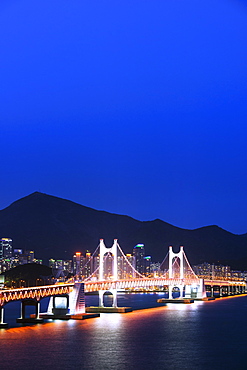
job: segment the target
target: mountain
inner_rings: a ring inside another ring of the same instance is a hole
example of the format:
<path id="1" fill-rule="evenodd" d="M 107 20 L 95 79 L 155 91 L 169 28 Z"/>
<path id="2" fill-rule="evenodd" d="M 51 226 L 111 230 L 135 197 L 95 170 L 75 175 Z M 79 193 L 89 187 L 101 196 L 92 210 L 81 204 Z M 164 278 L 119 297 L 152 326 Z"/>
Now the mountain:
<path id="1" fill-rule="evenodd" d="M 87 250 L 94 251 L 99 243 L 99 239 L 103 238 L 107 247 L 111 247 L 114 239 L 118 239 L 120 245 L 125 253 L 131 253 L 137 243 L 144 243 L 146 255 L 151 255 L 153 261 L 162 261 L 168 251 L 168 246 L 172 245 L 175 251 L 179 251 L 179 246 L 183 245 L 188 258 L 191 264 L 197 264 L 205 261 L 226 264 L 230 264 L 232 268 L 247 270 L 247 234 L 241 235 L 235 235 L 216 226 L 208 226 L 192 230 L 179 228 L 158 219 L 151 221 L 139 221 L 127 216 L 114 214 L 89 208 L 67 200 L 37 192 L 16 201 L 6 208 L 0 211 L 0 237 L 8 237 L 13 239 L 13 248 L 27 250 L 34 250 L 36 258 L 42 258 L 46 264 L 49 258 L 60 259 L 71 259 L 73 254 L 80 250 L 83 254 Z"/>

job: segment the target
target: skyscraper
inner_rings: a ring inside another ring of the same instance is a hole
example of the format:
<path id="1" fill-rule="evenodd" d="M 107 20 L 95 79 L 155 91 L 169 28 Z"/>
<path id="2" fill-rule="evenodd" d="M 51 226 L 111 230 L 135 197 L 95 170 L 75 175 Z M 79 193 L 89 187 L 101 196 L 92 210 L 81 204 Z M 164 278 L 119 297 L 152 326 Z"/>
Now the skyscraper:
<path id="1" fill-rule="evenodd" d="M 138 244 L 134 247 L 133 251 L 133 255 L 135 259 L 135 267 L 138 272 L 142 274 L 144 274 L 145 270 L 144 257 L 145 255 L 144 244 Z"/>
<path id="2" fill-rule="evenodd" d="M 148 276 L 150 275 L 151 271 L 151 256 L 148 256 L 144 257 L 144 263 L 145 275 Z"/>
<path id="3" fill-rule="evenodd" d="M 76 252 L 76 253 L 73 257 L 73 268 L 74 274 L 78 276 L 82 274 L 82 271 L 84 262 L 84 258 L 81 254 L 80 252 Z"/>
<path id="4" fill-rule="evenodd" d="M 12 239 L 8 238 L 2 238 L 0 241 L 0 259 L 11 258 L 12 256 Z"/>

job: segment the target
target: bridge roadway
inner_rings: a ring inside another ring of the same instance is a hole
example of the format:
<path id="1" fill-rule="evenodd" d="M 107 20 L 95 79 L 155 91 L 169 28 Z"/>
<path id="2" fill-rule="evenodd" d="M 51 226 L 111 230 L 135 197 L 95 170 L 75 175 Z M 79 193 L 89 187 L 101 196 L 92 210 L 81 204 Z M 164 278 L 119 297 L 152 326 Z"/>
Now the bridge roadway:
<path id="1" fill-rule="evenodd" d="M 173 286 L 191 285 L 193 284 L 197 285 L 199 281 L 199 278 L 173 279 L 171 279 L 160 277 L 155 278 L 143 278 L 123 279 L 115 281 L 114 280 L 94 281 L 85 281 L 85 292 L 95 292 L 101 290 L 105 291 L 114 289 L 119 290 L 123 289 L 146 288 L 172 285 Z M 237 286 L 246 287 L 246 281 L 220 280 L 216 280 L 206 279 L 204 281 L 204 285 L 213 286 L 228 287 L 235 287 Z"/>
<path id="2" fill-rule="evenodd" d="M 67 296 L 67 304 L 69 308 L 69 293 L 77 291 L 77 298 L 76 308 L 82 299 L 84 303 L 84 293 L 99 291 L 99 300 L 103 301 L 101 296 L 106 291 L 110 291 L 117 296 L 117 291 L 124 289 L 132 290 L 140 288 L 162 287 L 166 286 L 170 287 L 169 290 L 177 286 L 181 288 L 187 285 L 193 286 L 194 283 L 197 287 L 200 279 L 196 277 L 184 279 L 170 279 L 162 277 L 158 277 L 156 278 L 138 278 L 117 280 L 91 281 L 84 281 L 84 287 L 80 284 L 79 284 L 82 288 L 82 298 L 79 292 L 81 288 L 78 289 L 78 283 L 73 281 L 65 283 L 60 283 L 52 285 L 19 288 L 11 289 L 4 289 L 0 290 L 0 327 L 7 327 L 7 324 L 3 323 L 4 307 L 8 302 L 20 300 L 22 303 L 22 316 L 18 322 L 25 322 L 25 320 L 31 321 L 25 318 L 25 309 L 26 305 L 35 305 L 36 314 L 34 320 L 39 321 L 39 302 L 43 297 Z M 211 295 L 214 296 L 214 290 L 219 288 L 220 296 L 222 296 L 225 287 L 227 287 L 227 295 L 231 294 L 246 293 L 246 281 L 216 280 L 204 279 L 204 286 L 211 286 Z M 117 304 L 113 307 L 117 307 Z"/>
<path id="3" fill-rule="evenodd" d="M 93 281 L 87 281 L 83 284 L 85 284 L 85 292 L 95 292 L 101 290 L 105 291 L 110 290 L 132 289 L 137 288 L 148 288 L 158 286 L 180 285 L 185 284 L 191 285 L 192 284 L 198 284 L 199 279 L 195 278 L 187 279 L 171 279 L 160 277 L 155 278 L 141 278 L 125 279 L 115 280 Z"/>
<path id="4" fill-rule="evenodd" d="M 233 280 L 229 280 L 211 279 L 204 279 L 204 285 L 217 286 L 239 286 L 246 287 L 247 284 L 246 281 Z"/>
<path id="5" fill-rule="evenodd" d="M 72 283 L 67 283 L 51 285 L 43 286 L 28 287 L 9 289 L 0 290 L 0 307 L 11 301 L 21 300 L 28 299 L 33 299 L 38 301 L 45 297 L 50 297 L 55 295 L 59 295 L 68 294 L 73 291 L 74 287 L 74 282 L 70 282 Z"/>
<path id="6" fill-rule="evenodd" d="M 101 290 L 105 291 L 114 289 L 119 290 L 124 289 L 145 288 L 174 285 L 175 286 L 198 284 L 199 279 L 195 278 L 187 279 L 169 279 L 161 277 L 155 278 L 142 278 L 124 279 L 115 281 L 111 280 L 97 281 L 84 281 L 85 292 L 95 292 Z M 33 299 L 38 301 L 43 298 L 58 295 L 68 294 L 73 291 L 74 285 L 74 281 L 69 283 L 61 283 L 53 285 L 28 287 L 0 290 L 0 307 L 11 301 L 29 299 Z M 219 287 L 227 286 L 231 287 L 237 286 L 246 287 L 246 281 L 216 280 L 205 279 L 203 283 L 207 286 L 221 286 Z"/>
<path id="7" fill-rule="evenodd" d="M 125 289 L 144 288 L 173 285 L 174 286 L 197 284 L 199 279 L 195 278 L 187 279 L 169 279 L 161 277 L 155 278 L 143 278 L 123 279 L 115 281 L 111 280 L 97 281 L 85 281 L 85 292 L 95 292 L 101 290 L 107 290 L 118 289 L 116 290 Z M 39 300 L 45 297 L 50 297 L 56 295 L 68 294 L 73 291 L 74 285 L 74 281 L 69 283 L 61 283 L 52 285 L 17 288 L 0 290 L 0 307 L 11 301 L 27 299 L 32 299 Z M 246 281 L 224 280 L 216 280 L 205 279 L 203 284 L 210 286 L 239 286 L 246 287 Z"/>

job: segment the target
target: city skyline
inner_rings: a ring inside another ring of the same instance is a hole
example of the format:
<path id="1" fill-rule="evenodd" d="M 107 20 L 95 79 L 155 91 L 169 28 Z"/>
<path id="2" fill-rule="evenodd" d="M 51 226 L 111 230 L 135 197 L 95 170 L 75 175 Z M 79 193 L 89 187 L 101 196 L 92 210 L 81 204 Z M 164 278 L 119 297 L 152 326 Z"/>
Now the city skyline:
<path id="1" fill-rule="evenodd" d="M 71 275 L 81 279 L 99 279 L 99 273 L 98 268 L 101 263 L 104 267 L 104 279 L 113 279 L 114 264 L 113 261 L 112 248 L 117 241 L 116 239 L 112 247 L 106 247 L 101 257 L 99 249 L 100 245 L 93 251 L 86 250 L 83 254 L 80 250 L 68 259 L 60 259 L 49 258 L 48 265 L 52 270 L 55 278 L 67 278 Z M 157 277 L 166 274 L 169 269 L 168 260 L 168 252 L 163 261 L 153 261 L 152 256 L 145 254 L 145 245 L 139 243 L 133 247 L 132 253 L 126 253 L 119 248 L 116 259 L 117 262 L 116 267 L 117 270 L 116 275 L 120 279 L 144 276 L 149 277 L 155 276 Z M 35 258 L 35 250 L 22 251 L 22 249 L 13 249 L 12 243 L 12 239 L 6 238 L 0 238 L 0 275 L 19 266 L 29 264 L 35 264 L 42 265 L 44 260 Z M 243 271 L 234 269 L 229 265 L 225 265 L 220 263 L 210 263 L 205 261 L 202 263 L 191 266 L 196 274 L 202 278 L 221 279 L 221 278 L 238 279 L 247 279 L 247 271 Z M 180 263 L 176 262 L 176 256 L 173 263 L 173 268 L 176 274 L 180 268 Z M 103 238 L 99 243 L 104 243 Z"/>

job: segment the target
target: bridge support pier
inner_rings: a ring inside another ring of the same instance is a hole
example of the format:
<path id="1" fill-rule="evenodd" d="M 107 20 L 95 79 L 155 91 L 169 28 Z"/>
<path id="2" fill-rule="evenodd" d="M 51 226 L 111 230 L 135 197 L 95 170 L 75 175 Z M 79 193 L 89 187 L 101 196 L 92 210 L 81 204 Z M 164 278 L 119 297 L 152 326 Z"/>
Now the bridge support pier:
<path id="1" fill-rule="evenodd" d="M 197 284 L 187 285 L 185 287 L 185 298 L 198 299 L 202 299 L 206 297 L 206 290 L 203 279 L 199 279 L 198 283 Z"/>
<path id="2" fill-rule="evenodd" d="M 214 297 L 214 288 L 212 284 L 211 289 L 211 297 Z"/>
<path id="3" fill-rule="evenodd" d="M 28 299 L 26 300 L 21 301 L 21 317 L 16 319 L 16 322 L 19 323 L 38 323 L 43 322 L 43 319 L 39 317 L 40 309 L 40 302 L 35 300 Z M 31 317 L 26 317 L 25 315 L 27 306 L 34 306 L 35 308 L 35 314 L 30 316 L 33 316 Z"/>
<path id="4" fill-rule="evenodd" d="M 4 323 L 4 308 L 2 305 L 0 308 L 0 328 L 7 328 L 8 326 L 8 324 L 6 323 Z"/>
<path id="5" fill-rule="evenodd" d="M 108 290 L 113 296 L 113 302 L 112 307 L 118 308 L 117 303 L 117 290 L 115 289 L 111 289 L 113 290 Z M 99 293 L 99 307 L 105 307 L 104 304 L 104 295 L 107 291 L 100 290 Z"/>
<path id="6" fill-rule="evenodd" d="M 85 313 L 85 298 L 84 283 L 82 282 L 76 282 L 73 290 L 69 295 L 69 310 L 70 314 L 74 315 L 77 314 Z"/>
<path id="7" fill-rule="evenodd" d="M 104 307 L 103 297 L 105 292 L 106 291 L 100 291 L 98 292 L 99 294 L 99 307 Z"/>
<path id="8" fill-rule="evenodd" d="M 168 299 L 173 299 L 172 294 L 173 288 L 174 287 L 169 285 L 168 288 Z"/>
<path id="9" fill-rule="evenodd" d="M 219 294 L 221 298 L 223 295 L 223 287 L 221 286 L 219 286 Z"/>
<path id="10" fill-rule="evenodd" d="M 53 308 L 52 309 L 52 313 L 56 316 L 62 315 L 62 316 L 67 314 L 69 310 L 69 297 L 66 293 L 65 295 L 56 295 L 52 297 Z M 58 300 L 58 304 L 57 302 Z"/>
<path id="11" fill-rule="evenodd" d="M 191 286 L 190 285 L 186 285 L 185 288 L 185 298 L 191 298 L 191 294 L 192 296 L 191 291 Z"/>
<path id="12" fill-rule="evenodd" d="M 179 298 L 182 299 L 183 297 L 184 285 L 180 285 L 178 286 L 180 291 L 180 295 Z"/>

